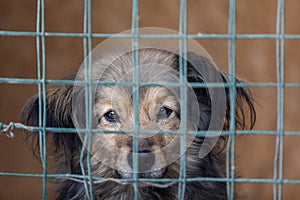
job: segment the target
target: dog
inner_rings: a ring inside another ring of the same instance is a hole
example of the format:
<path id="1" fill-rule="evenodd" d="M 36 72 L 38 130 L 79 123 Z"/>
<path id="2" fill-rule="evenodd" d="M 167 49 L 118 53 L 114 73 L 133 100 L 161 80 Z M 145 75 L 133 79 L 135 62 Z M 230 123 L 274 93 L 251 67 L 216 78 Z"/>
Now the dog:
<path id="1" fill-rule="evenodd" d="M 179 54 L 159 49 L 147 48 L 139 50 L 139 65 L 145 65 L 139 72 L 139 81 L 145 83 L 159 82 L 159 85 L 139 85 L 137 96 L 131 86 L 107 85 L 99 83 L 93 90 L 92 99 L 96 102 L 92 104 L 93 114 L 92 127 L 109 133 L 93 133 L 90 146 L 86 146 L 85 133 L 47 132 L 48 153 L 53 156 L 55 163 L 52 167 L 55 173 L 82 175 L 88 175 L 88 150 L 82 155 L 82 149 L 89 149 L 92 176 L 103 178 L 85 182 L 74 178 L 57 178 L 54 184 L 59 194 L 57 199 L 61 200 L 72 199 L 87 199 L 91 197 L 86 188 L 92 184 L 94 199 L 105 199 L 109 200 L 122 199 L 134 199 L 136 193 L 141 200 L 160 199 L 179 199 L 178 190 L 180 183 L 172 180 L 164 184 L 158 181 L 163 178 L 176 179 L 185 174 L 186 178 L 226 178 L 226 145 L 228 136 L 224 135 L 211 140 L 207 137 L 196 135 L 187 138 L 188 145 L 185 152 L 186 158 L 186 170 L 181 173 L 181 149 L 182 135 L 177 136 L 167 131 L 191 130 L 202 131 L 209 130 L 213 120 L 213 105 L 212 90 L 207 86 L 198 87 L 189 85 L 186 106 L 181 103 L 180 87 L 170 87 L 163 84 L 173 82 L 190 84 L 195 83 L 207 83 L 207 79 L 218 80 L 229 84 L 229 75 L 217 69 L 211 59 L 188 51 L 186 58 L 182 58 Z M 63 128 L 83 128 L 87 125 L 84 121 L 86 111 L 85 107 L 86 101 L 85 86 L 65 85 L 64 86 L 46 91 L 46 127 Z M 98 62 L 93 63 L 93 80 L 112 82 L 134 82 L 134 65 L 132 61 L 133 52 L 129 52 L 102 66 Z M 199 179 L 192 181 L 187 181 L 183 192 L 185 200 L 208 199 L 227 199 L 227 185 L 225 181 L 204 181 Z M 236 127 L 241 129 L 252 128 L 255 122 L 254 98 L 250 90 L 245 87 L 235 87 L 235 119 Z M 39 121 L 39 101 L 43 103 L 36 94 L 26 102 L 22 114 L 23 123 L 29 126 L 39 126 Z M 222 104 L 226 110 L 221 118 L 222 126 L 220 131 L 229 129 L 231 119 L 230 110 L 230 90 L 228 85 L 222 88 L 224 92 L 221 97 L 225 99 Z M 36 153 L 39 148 L 40 139 L 37 133 L 27 133 L 26 141 Z M 186 81 L 180 80 L 180 59 L 186 59 Z M 199 152 L 204 145 L 210 150 L 203 157 L 199 156 Z M 182 129 L 182 111 L 186 114 L 186 129 Z M 166 133 L 150 134 L 142 132 L 146 130 L 166 131 Z M 78 79 L 83 80 L 83 73 L 70 76 L 74 80 Z M 121 182 L 134 177 L 140 179 L 138 183 L 128 181 Z M 135 142 L 134 136 L 137 130 L 141 132 Z M 241 79 L 235 78 L 235 83 L 242 83 Z M 134 101 L 138 103 L 138 109 L 134 108 Z M 132 158 L 139 158 L 136 164 Z M 134 165 L 138 167 L 138 171 L 134 171 Z M 158 183 L 166 187 L 157 187 Z M 213 79 L 217 75 L 221 79 Z M 138 144 L 134 151 L 134 143 Z M 146 179 L 154 179 L 149 183 Z"/>

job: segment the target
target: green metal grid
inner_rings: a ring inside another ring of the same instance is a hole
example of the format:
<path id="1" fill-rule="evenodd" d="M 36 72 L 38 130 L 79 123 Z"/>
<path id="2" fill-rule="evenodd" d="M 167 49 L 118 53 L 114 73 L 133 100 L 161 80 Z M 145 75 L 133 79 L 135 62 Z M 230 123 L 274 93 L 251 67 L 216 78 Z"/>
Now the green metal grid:
<path id="1" fill-rule="evenodd" d="M 139 91 L 138 87 L 139 81 L 139 51 L 135 51 L 132 55 L 133 65 L 134 68 L 133 73 L 133 79 L 134 89 L 133 93 L 134 113 L 134 125 L 133 146 L 133 177 L 134 185 L 133 183 L 134 189 L 134 200 L 138 200 L 138 184 L 139 180 L 138 173 L 138 146 L 139 140 L 138 140 L 140 132 L 139 129 Z M 132 17 L 132 28 L 131 33 L 133 37 L 132 38 L 132 49 L 139 49 L 139 29 L 138 31 L 139 25 L 139 0 L 133 0 Z"/>
<path id="2" fill-rule="evenodd" d="M 234 78 L 230 78 L 230 83 L 224 84 L 230 88 L 231 119 L 235 119 L 235 104 L 236 86 L 249 87 L 273 87 L 277 88 L 277 114 L 277 131 L 248 130 L 242 131 L 236 130 L 234 120 L 231 120 L 229 130 L 221 133 L 224 135 L 229 135 L 228 149 L 226 157 L 227 166 L 226 170 L 227 174 L 226 178 L 187 178 L 185 173 L 186 167 L 186 156 L 184 152 L 185 146 L 185 134 L 190 134 L 190 132 L 183 131 L 181 143 L 180 147 L 182 151 L 180 174 L 179 179 L 162 179 L 158 180 L 144 179 L 140 179 L 136 176 L 131 179 L 123 179 L 119 182 L 134 182 L 135 199 L 138 199 L 137 191 L 138 181 L 159 182 L 163 183 L 172 182 L 178 182 L 178 195 L 179 199 L 184 199 L 184 191 L 187 182 L 196 180 L 209 181 L 222 181 L 227 183 L 228 195 L 228 199 L 233 199 L 234 187 L 235 183 L 268 183 L 273 184 L 273 199 L 282 199 L 282 190 L 283 184 L 300 184 L 300 180 L 283 179 L 283 154 L 284 136 L 289 135 L 300 135 L 300 132 L 284 131 L 284 96 L 285 88 L 292 87 L 300 88 L 300 83 L 285 83 L 284 78 L 284 46 L 285 40 L 294 39 L 300 39 L 300 35 L 292 34 L 285 34 L 285 17 L 284 0 L 278 0 L 276 28 L 276 34 L 236 34 L 236 0 L 230 0 L 228 26 L 228 34 L 187 34 L 187 0 L 180 0 L 180 7 L 179 34 L 153 35 L 142 35 L 138 33 L 139 23 L 139 0 L 132 0 L 132 34 L 127 34 L 119 35 L 120 38 L 132 38 L 132 47 L 137 48 L 139 38 L 178 38 L 180 54 L 186 53 L 186 38 L 203 39 L 228 39 L 228 59 L 229 73 L 234 76 L 236 68 L 236 39 L 276 39 L 276 61 L 277 83 L 236 83 Z M 46 102 L 46 85 L 74 84 L 74 81 L 68 80 L 51 80 L 47 79 L 46 70 L 46 50 L 45 37 L 78 37 L 83 38 L 84 56 L 86 57 L 92 49 L 92 38 L 105 38 L 114 36 L 114 34 L 92 33 L 92 25 L 91 0 L 85 0 L 84 5 L 84 28 L 83 33 L 63 33 L 45 32 L 45 0 L 37 0 L 37 9 L 36 32 L 6 31 L 0 31 L 0 36 L 19 36 L 36 37 L 37 61 L 37 79 L 27 79 L 0 77 L 0 83 L 17 84 L 35 84 L 38 86 L 39 104 L 39 110 L 46 114 L 46 104 L 42 104 L 42 100 Z M 246 135 L 244 134 L 259 135 L 276 135 L 276 143 L 274 159 L 274 176 L 272 179 L 244 178 L 235 178 L 235 139 L 236 135 Z M 7 124 L 0 122 L 0 130 L 13 137 L 13 129 L 15 128 L 39 131 L 40 137 L 40 152 L 43 170 L 43 174 L 31 174 L 0 172 L 0 176 L 38 177 L 43 179 L 43 199 L 47 199 L 47 192 L 46 187 L 48 178 L 67 177 L 76 178 L 84 180 L 85 188 L 90 199 L 93 199 L 93 186 L 87 182 L 106 180 L 104 178 L 92 176 L 90 166 L 90 156 L 88 153 L 87 165 L 88 167 L 87 174 L 80 175 L 68 174 L 47 174 L 46 149 L 46 131 L 67 132 L 78 132 L 73 128 L 53 128 L 45 126 L 46 115 L 39 114 L 39 127 L 28 127 L 22 124 L 13 122 Z M 87 75 L 82 83 L 87 85 L 86 102 L 91 102 L 92 96 L 92 91 L 91 89 L 93 84 L 114 84 L 116 83 L 98 82 L 91 81 L 92 68 L 90 59 L 84 63 Z M 88 122 L 85 129 L 79 130 L 88 133 L 83 142 L 87 144 L 88 148 L 91 148 L 91 134 L 98 131 L 92 129 L 91 122 L 91 104 L 87 103 L 86 121 Z M 186 86 L 182 84 L 182 80 L 186 74 L 186 61 L 180 58 L 180 81 L 181 93 L 185 94 Z M 151 133 L 151 131 L 140 131 L 137 122 L 134 133 L 134 142 L 133 151 L 137 153 L 138 145 L 138 140 L 136 139 L 140 133 Z M 135 120 L 138 119 L 137 105 L 139 96 L 137 89 L 134 93 L 134 108 Z M 193 82 L 192 86 L 201 87 L 207 86 L 212 87 L 217 87 L 221 84 L 215 83 L 202 84 Z M 138 86 L 138 68 L 134 67 L 134 85 Z M 138 66 L 139 60 L 138 50 L 133 55 L 134 66 Z M 136 155 L 133 160 L 134 171 L 138 171 L 138 158 Z M 181 103 L 183 111 L 186 105 L 186 94 L 181 96 Z M 80 163 L 83 170 L 84 166 L 83 160 L 85 153 L 84 147 L 81 152 Z M 181 117 L 184 129 L 186 127 L 186 113 L 183 112 Z M 204 131 L 198 131 L 197 135 L 203 136 L 208 132 Z M 170 87 L 179 85 L 170 83 Z M 158 187 L 167 187 L 164 185 L 155 185 Z M 210 131 L 211 135 L 215 135 L 213 131 Z M 117 83 L 126 85 L 130 83 Z"/>

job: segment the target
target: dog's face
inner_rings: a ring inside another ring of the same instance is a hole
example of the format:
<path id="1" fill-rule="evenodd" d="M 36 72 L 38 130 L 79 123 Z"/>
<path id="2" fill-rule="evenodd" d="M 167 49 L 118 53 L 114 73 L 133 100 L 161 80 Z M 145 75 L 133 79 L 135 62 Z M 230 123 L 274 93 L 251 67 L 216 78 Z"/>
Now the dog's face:
<path id="1" fill-rule="evenodd" d="M 180 136 L 173 133 L 180 130 L 181 125 L 180 114 L 181 110 L 180 101 L 180 87 L 169 87 L 164 83 L 180 83 L 178 70 L 174 69 L 176 58 L 171 54 L 166 52 L 154 53 L 150 58 L 145 51 L 141 51 L 141 59 L 139 67 L 139 82 L 143 83 L 138 87 L 122 86 L 118 84 L 111 86 L 98 86 L 95 90 L 95 113 L 97 124 L 97 129 L 108 131 L 119 131 L 115 133 L 98 134 L 93 137 L 93 148 L 92 153 L 94 162 L 103 164 L 116 170 L 119 177 L 126 178 L 131 178 L 133 173 L 133 160 L 134 154 L 133 149 L 134 133 L 139 131 L 137 152 L 139 177 L 146 178 L 159 178 L 164 176 L 168 166 L 180 157 Z M 119 58 L 106 68 L 99 79 L 100 81 L 133 83 L 134 70 L 131 60 L 132 54 L 127 54 Z M 199 120 L 199 114 L 197 97 L 192 89 L 188 87 L 187 98 L 189 101 L 187 110 L 190 115 L 187 118 L 186 126 L 188 130 L 196 131 Z M 134 94 L 136 91 L 138 95 L 138 104 L 136 107 L 136 114 L 134 110 Z M 188 145 L 192 140 L 193 136 L 187 136 Z M 155 83 L 158 85 L 145 85 L 148 83 Z M 145 133 L 142 131 L 148 131 L 151 133 Z M 167 134 L 171 130 L 173 134 Z"/>
<path id="2" fill-rule="evenodd" d="M 230 120 L 234 120 L 237 126 L 244 128 L 246 119 L 245 109 L 250 111 L 250 129 L 255 123 L 255 113 L 252 96 L 248 89 L 241 87 L 236 87 L 235 112 L 235 118 L 231 119 L 230 112 L 229 87 L 211 89 L 207 87 L 179 87 L 193 83 L 220 82 L 227 83 L 228 78 L 226 74 L 216 69 L 212 61 L 208 58 L 192 53 L 187 54 L 187 73 L 184 80 L 180 79 L 179 54 L 156 49 L 144 49 L 139 52 L 139 68 L 136 72 L 132 60 L 132 53 L 125 54 L 112 61 L 102 63 L 98 61 L 93 64 L 93 80 L 111 82 L 120 84 L 100 84 L 93 87 L 92 106 L 86 106 L 86 86 L 67 85 L 60 88 L 47 91 L 46 100 L 46 127 L 86 128 L 86 113 L 86 107 L 92 108 L 92 128 L 100 130 L 100 132 L 89 134 L 81 133 L 47 133 L 52 136 L 48 139 L 54 146 L 54 154 L 57 161 L 56 169 L 58 173 L 86 174 L 84 164 L 87 158 L 82 154 L 83 150 L 91 150 L 91 167 L 93 175 L 105 178 L 132 178 L 135 171 L 139 178 L 176 178 L 180 176 L 181 163 L 180 156 L 186 152 L 186 170 L 185 174 L 187 178 L 200 177 L 210 177 L 225 178 L 225 161 L 222 149 L 227 136 L 209 139 L 188 133 L 189 131 L 222 130 L 227 130 Z M 186 192 L 187 199 L 226 199 L 226 183 L 196 181 L 187 183 Z M 95 186 L 95 193 L 102 199 L 132 199 L 134 195 L 132 187 L 112 182 L 102 182 Z M 171 186 L 166 189 L 158 188 L 147 185 L 150 187 L 139 187 L 141 199 L 177 199 L 177 186 Z M 84 198 L 86 194 L 83 183 L 72 180 L 60 182 L 61 192 L 60 199 L 69 199 L 80 196 Z M 39 126 L 39 100 L 37 94 L 27 102 L 23 111 L 23 120 L 26 125 Z M 79 71 L 77 77 L 73 76 L 75 80 L 84 80 L 84 70 Z M 38 134 L 29 133 L 30 138 L 39 145 Z M 170 83 L 181 83 L 172 87 Z M 139 186 L 146 186 L 141 181 Z M 92 140 L 88 140 L 86 136 L 90 136 Z M 186 149 L 182 148 L 183 141 Z M 141 85 L 134 85 L 137 81 Z M 200 154 L 203 149 L 206 153 Z M 128 85 L 122 83 L 135 83 Z M 241 81 L 236 79 L 237 84 Z"/>
<path id="3" fill-rule="evenodd" d="M 98 105 L 96 111 L 99 116 L 98 128 L 111 131 L 116 130 L 121 131 L 124 133 L 107 134 L 99 136 L 95 136 L 95 145 L 97 145 L 97 140 L 101 140 L 100 144 L 107 149 L 106 155 L 96 151 L 94 155 L 95 159 L 104 160 L 108 155 L 110 160 L 115 163 L 114 168 L 117 168 L 119 175 L 124 178 L 130 178 L 133 170 L 133 143 L 135 120 L 133 98 L 128 94 L 116 92 L 113 88 L 105 87 L 102 91 L 97 102 Z M 139 118 L 138 123 L 139 130 L 149 130 L 178 131 L 180 124 L 180 110 L 179 103 L 175 95 L 171 94 L 165 87 L 158 87 L 154 88 L 141 88 L 145 95 L 139 100 L 138 113 Z M 168 162 L 165 154 L 161 150 L 173 140 L 175 136 L 172 134 L 155 134 L 156 132 L 148 134 L 139 133 L 138 146 L 138 150 L 139 170 L 141 177 L 159 177 L 163 176 L 164 170 L 163 166 L 167 166 Z M 107 92 L 112 95 L 103 97 L 102 94 Z M 111 97 L 108 101 L 107 102 L 107 97 Z"/>

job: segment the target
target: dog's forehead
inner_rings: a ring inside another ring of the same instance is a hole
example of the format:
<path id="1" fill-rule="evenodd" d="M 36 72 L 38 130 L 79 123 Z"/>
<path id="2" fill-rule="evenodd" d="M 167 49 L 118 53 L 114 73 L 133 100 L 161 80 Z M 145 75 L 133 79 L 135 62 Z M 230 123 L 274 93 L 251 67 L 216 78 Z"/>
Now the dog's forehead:
<path id="1" fill-rule="evenodd" d="M 109 104 L 114 104 L 123 102 L 127 102 L 132 105 L 133 103 L 134 88 L 126 86 L 101 86 L 97 91 L 97 101 L 102 103 Z M 150 103 L 154 103 L 158 104 L 168 100 L 173 99 L 179 98 L 179 88 L 177 89 L 171 89 L 166 87 L 160 86 L 142 86 L 140 87 L 139 88 L 139 104 L 146 102 Z"/>
<path id="2" fill-rule="evenodd" d="M 111 81 L 120 81 L 120 80 L 129 82 L 133 80 L 134 71 L 139 71 L 139 81 L 142 82 L 156 81 L 154 80 L 161 81 L 166 79 L 167 74 L 171 74 L 177 71 L 177 67 L 178 63 L 176 55 L 172 53 L 160 50 L 155 50 L 143 49 L 145 50 L 140 50 L 139 55 L 139 63 L 133 63 L 133 59 L 132 52 L 129 52 L 120 56 L 114 60 L 108 65 L 105 66 L 101 65 L 99 67 L 104 68 L 103 73 L 102 79 L 108 79 Z M 160 76 L 164 73 L 164 79 Z"/>

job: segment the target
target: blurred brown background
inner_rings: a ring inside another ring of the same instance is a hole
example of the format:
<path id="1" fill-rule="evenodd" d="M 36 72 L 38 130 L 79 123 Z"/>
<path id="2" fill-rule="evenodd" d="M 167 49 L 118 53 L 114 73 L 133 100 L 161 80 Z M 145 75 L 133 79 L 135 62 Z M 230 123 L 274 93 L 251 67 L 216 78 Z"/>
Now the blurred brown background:
<path id="1" fill-rule="evenodd" d="M 276 82 L 276 41 L 272 39 L 237 39 L 237 73 L 243 78 L 251 82 Z M 237 154 L 237 170 L 242 178 L 273 178 L 273 163 L 275 147 L 275 136 L 267 136 L 258 135 L 238 137 L 236 150 Z M 0 36 L 0 77 L 31 78 L 37 78 L 37 67 L 35 41 L 35 37 L 22 37 Z M 211 0 L 188 0 L 188 33 L 201 33 L 227 34 L 228 30 L 229 1 Z M 83 57 L 83 43 L 82 38 L 63 37 L 47 37 L 46 42 L 47 70 L 47 79 L 60 79 L 81 64 Z M 237 33 L 246 34 L 254 33 L 259 34 L 274 34 L 276 27 L 276 0 L 237 0 Z M 131 28 L 131 14 L 132 2 L 128 0 L 92 0 L 93 33 L 117 33 Z M 46 0 L 46 32 L 83 32 L 83 0 Z M 35 173 L 41 173 L 42 166 L 23 145 L 23 132 L 15 130 L 15 138 L 9 139 L 0 135 L 0 172 Z M 0 0 L 0 30 L 21 31 L 35 31 L 36 15 L 36 0 Z M 140 27 L 163 27 L 178 30 L 179 16 L 179 0 L 140 0 Z M 33 85 L 7 84 L 0 84 L 0 122 L 10 123 L 10 121 L 19 122 L 22 108 L 28 98 L 37 93 L 37 87 Z M 42 199 L 42 180 L 38 178 L 10 177 L 0 176 L 0 199 Z M 254 130 L 276 130 L 277 108 L 277 89 L 273 87 L 252 88 L 257 98 L 257 123 Z M 299 158 L 300 146 L 300 136 L 284 136 L 284 168 L 283 175 L 285 179 L 300 179 L 300 162 Z M 300 131 L 300 100 L 300 88 L 285 88 L 285 131 Z M 300 40 L 285 40 L 285 82 L 300 83 Z M 227 71 L 227 39 L 201 39 L 197 41 L 204 46 L 221 69 Z M 273 199 L 273 184 L 259 183 L 240 183 L 236 185 L 243 194 L 243 199 Z M 300 0 L 287 0 L 285 4 L 286 10 L 286 21 L 285 33 L 290 34 L 300 34 L 299 18 L 300 20 Z M 283 199 L 299 199 L 300 193 L 300 185 L 283 184 Z M 96 38 L 92 40 L 94 47 L 104 39 Z M 51 191 L 48 199 L 53 199 Z"/>

